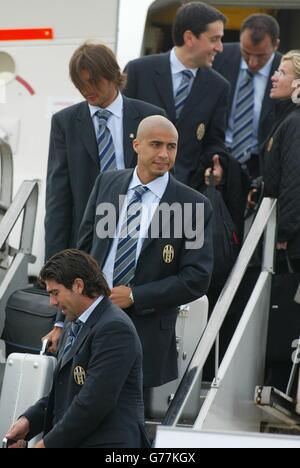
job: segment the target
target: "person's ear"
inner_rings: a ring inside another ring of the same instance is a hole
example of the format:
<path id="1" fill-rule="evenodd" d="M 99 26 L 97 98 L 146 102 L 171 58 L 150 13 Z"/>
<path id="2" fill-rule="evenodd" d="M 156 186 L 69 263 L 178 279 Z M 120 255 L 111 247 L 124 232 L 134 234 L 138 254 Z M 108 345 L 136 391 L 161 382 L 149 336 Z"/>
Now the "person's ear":
<path id="1" fill-rule="evenodd" d="M 279 49 L 281 41 L 279 40 L 281 39 L 278 39 L 275 46 L 275 51 L 277 51 Z"/>
<path id="2" fill-rule="evenodd" d="M 138 156 L 139 153 L 139 150 L 140 144 L 139 140 L 135 139 L 133 142 L 133 148 L 135 152 Z"/>
<path id="3" fill-rule="evenodd" d="M 193 47 L 195 39 L 195 36 L 192 31 L 188 30 L 184 32 L 183 36 L 185 45 L 190 48 L 191 47 Z"/>
<path id="4" fill-rule="evenodd" d="M 76 279 L 75 280 L 72 289 L 74 293 L 81 295 L 82 295 L 85 286 L 83 280 L 79 278 L 78 278 Z"/>

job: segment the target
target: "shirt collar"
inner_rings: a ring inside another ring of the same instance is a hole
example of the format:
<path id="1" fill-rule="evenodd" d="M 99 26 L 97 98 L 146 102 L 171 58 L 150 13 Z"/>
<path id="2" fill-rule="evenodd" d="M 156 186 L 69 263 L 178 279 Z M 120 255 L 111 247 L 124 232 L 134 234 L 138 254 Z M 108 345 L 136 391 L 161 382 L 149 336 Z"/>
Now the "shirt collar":
<path id="1" fill-rule="evenodd" d="M 189 70 L 192 72 L 194 77 L 196 77 L 198 70 L 199 69 L 194 69 L 186 68 L 181 62 L 178 58 L 175 52 L 175 48 L 173 48 L 171 52 L 170 58 L 171 66 L 172 73 L 173 75 L 182 73 L 182 71 Z"/>
<path id="2" fill-rule="evenodd" d="M 118 93 L 118 95 L 116 99 L 105 109 L 109 111 L 116 117 L 122 119 L 123 115 L 123 97 L 121 93 Z M 89 104 L 88 104 L 90 111 L 91 117 L 95 117 L 94 116 L 99 110 L 103 110 L 103 109 L 97 106 L 93 106 Z"/>
<path id="3" fill-rule="evenodd" d="M 258 75 L 264 76 L 265 78 L 269 78 L 273 62 L 275 57 L 275 53 L 273 53 L 269 60 L 262 69 L 261 68 L 257 74 Z M 241 70 L 247 70 L 248 68 L 248 66 L 244 59 L 242 57 L 241 66 Z"/>
<path id="4" fill-rule="evenodd" d="M 139 178 L 137 172 L 137 167 L 134 172 L 132 180 L 129 186 L 129 190 L 133 190 L 137 188 L 137 187 L 141 185 L 145 186 L 157 197 L 161 200 L 165 192 L 169 182 L 169 173 L 167 173 L 163 176 L 156 179 L 150 183 L 146 185 L 143 184 Z"/>
<path id="5" fill-rule="evenodd" d="M 78 318 L 79 321 L 85 324 L 88 320 L 91 315 L 96 308 L 101 302 L 103 300 L 104 296 L 100 296 L 82 315 Z"/>

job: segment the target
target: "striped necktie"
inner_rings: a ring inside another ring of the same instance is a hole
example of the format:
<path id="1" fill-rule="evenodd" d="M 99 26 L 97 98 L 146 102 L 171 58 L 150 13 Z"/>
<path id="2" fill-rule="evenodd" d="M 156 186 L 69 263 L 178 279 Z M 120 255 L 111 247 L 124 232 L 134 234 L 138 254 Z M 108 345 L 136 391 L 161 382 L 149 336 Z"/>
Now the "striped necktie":
<path id="1" fill-rule="evenodd" d="M 245 76 L 240 85 L 237 96 L 237 101 L 235 111 L 233 131 L 233 142 L 231 150 L 234 157 L 242 164 L 250 160 L 253 143 L 254 121 L 254 81 L 253 83 L 254 75 L 247 69 Z"/>
<path id="2" fill-rule="evenodd" d="M 186 102 L 191 90 L 192 79 L 194 78 L 193 73 L 189 70 L 185 70 L 181 72 L 182 76 L 182 80 L 179 88 L 176 93 L 175 98 L 176 117 L 178 121 L 180 116 Z"/>
<path id="3" fill-rule="evenodd" d="M 142 213 L 142 197 L 149 189 L 146 187 L 141 185 L 136 188 L 133 196 L 129 204 L 128 204 L 126 216 L 124 220 L 120 234 L 115 261 L 113 283 L 114 287 L 122 285 L 127 286 L 131 285 L 135 275 L 136 261 L 136 254 L 139 237 L 140 226 Z"/>
<path id="4" fill-rule="evenodd" d="M 112 114 L 107 110 L 99 110 L 96 114 L 98 118 L 99 124 L 99 129 L 97 139 L 101 169 L 102 172 L 110 170 L 116 170 L 117 168 L 116 160 L 115 149 L 111 133 L 107 125 L 109 119 Z"/>
<path id="5" fill-rule="evenodd" d="M 63 354 L 64 357 L 70 351 L 73 345 L 76 340 L 79 333 L 84 323 L 79 320 L 75 320 L 77 321 L 71 323 L 71 326 L 69 330 L 69 334 L 67 338 Z"/>

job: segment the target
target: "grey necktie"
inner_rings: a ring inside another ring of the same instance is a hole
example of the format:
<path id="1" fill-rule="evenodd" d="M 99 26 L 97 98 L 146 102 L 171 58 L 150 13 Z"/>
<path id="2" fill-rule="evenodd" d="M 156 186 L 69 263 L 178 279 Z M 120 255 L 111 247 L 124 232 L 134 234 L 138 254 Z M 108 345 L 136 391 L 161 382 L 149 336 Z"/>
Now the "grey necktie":
<path id="1" fill-rule="evenodd" d="M 75 320 L 77 321 L 71 323 L 71 326 L 69 330 L 69 334 L 67 338 L 63 354 L 63 356 L 66 356 L 70 351 L 73 345 L 76 340 L 81 329 L 84 323 L 79 320 Z"/>
<path id="2" fill-rule="evenodd" d="M 193 73 L 189 70 L 185 70 L 181 72 L 182 76 L 182 80 L 180 86 L 176 93 L 175 100 L 176 116 L 178 120 L 183 109 L 191 90 L 191 86 L 193 77 Z"/>
<path id="3" fill-rule="evenodd" d="M 107 125 L 109 119 L 112 114 L 107 110 L 101 110 L 96 113 L 99 123 L 99 129 L 97 139 L 101 169 L 102 172 L 117 169 L 115 149 L 111 133 Z"/>
<path id="4" fill-rule="evenodd" d="M 142 211 L 142 206 L 141 204 L 143 195 L 149 190 L 147 187 L 141 185 L 136 188 L 132 199 L 128 206 L 126 216 L 124 220 L 120 234 L 117 251 L 114 268 L 114 274 L 113 281 L 114 287 L 120 285 L 127 286 L 131 285 L 135 275 L 137 245 L 138 245 L 140 227 Z"/>
<path id="5" fill-rule="evenodd" d="M 254 75 L 248 70 L 247 70 L 238 90 L 234 119 L 233 138 L 233 142 L 231 150 L 234 157 L 241 163 L 244 163 L 251 158 L 252 143 L 254 130 L 254 81 L 253 83 Z"/>

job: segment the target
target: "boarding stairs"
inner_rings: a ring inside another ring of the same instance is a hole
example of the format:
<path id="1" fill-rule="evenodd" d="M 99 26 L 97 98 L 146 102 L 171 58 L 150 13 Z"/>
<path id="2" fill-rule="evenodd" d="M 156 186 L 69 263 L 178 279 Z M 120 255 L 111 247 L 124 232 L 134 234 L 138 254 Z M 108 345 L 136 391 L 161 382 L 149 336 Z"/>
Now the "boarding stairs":
<path id="1" fill-rule="evenodd" d="M 39 190 L 38 181 L 24 181 L 13 199 L 13 180 L 14 176 L 13 167 L 13 157 L 12 152 L 9 146 L 4 140 L 0 139 L 0 232 L 0 335 L 1 337 L 5 321 L 5 309 L 8 298 L 14 292 L 19 289 L 25 288 L 28 284 L 28 267 L 30 263 L 34 263 L 36 259 L 32 254 L 32 249 L 35 223 L 38 203 L 38 194 Z M 0 339 L 0 388 L 1 390 L 3 369 L 5 359 L 5 344 Z M 10 247 L 10 237 L 13 235 L 15 247 Z"/>
<path id="2" fill-rule="evenodd" d="M 273 388 L 264 387 L 266 349 L 272 278 L 274 271 L 277 205 L 276 200 L 265 198 L 263 201 L 236 263 L 215 307 L 205 331 L 164 419 L 157 428 L 156 447 L 201 447 L 211 443 L 217 445 L 223 434 L 226 441 L 225 445 L 230 446 L 230 438 L 250 446 L 261 445 L 296 446 L 300 447 L 300 418 L 296 411 L 298 402 Z M 263 250 L 260 273 L 223 360 L 219 364 L 219 336 L 223 324 L 255 252 L 263 238 Z M 215 377 L 212 383 L 202 383 L 199 405 L 200 409 L 194 421 L 186 421 L 183 415 L 210 353 L 214 345 L 216 350 L 215 369 Z M 271 433 L 276 434 L 276 441 L 272 438 Z M 290 440 L 291 435 L 295 436 Z"/>

